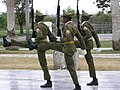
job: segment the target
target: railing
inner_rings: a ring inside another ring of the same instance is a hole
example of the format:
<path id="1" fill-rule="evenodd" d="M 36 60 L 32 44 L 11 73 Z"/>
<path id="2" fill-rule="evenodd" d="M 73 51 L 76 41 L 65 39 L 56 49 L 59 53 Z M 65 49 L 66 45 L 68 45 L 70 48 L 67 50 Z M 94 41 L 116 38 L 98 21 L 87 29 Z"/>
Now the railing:
<path id="1" fill-rule="evenodd" d="M 111 34 L 112 32 L 112 23 L 108 22 L 104 22 L 106 23 L 92 23 L 93 26 L 95 31 L 97 32 L 95 33 L 102 34 Z"/>

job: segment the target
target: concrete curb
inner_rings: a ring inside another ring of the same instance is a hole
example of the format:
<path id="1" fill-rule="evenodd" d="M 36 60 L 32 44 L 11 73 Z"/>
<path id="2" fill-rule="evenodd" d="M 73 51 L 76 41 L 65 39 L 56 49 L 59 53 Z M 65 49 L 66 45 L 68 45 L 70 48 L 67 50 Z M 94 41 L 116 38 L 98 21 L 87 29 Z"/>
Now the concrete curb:
<path id="1" fill-rule="evenodd" d="M 0 54 L 0 57 L 37 57 L 37 54 Z M 92 53 L 93 57 L 98 58 L 120 58 L 120 54 L 93 54 Z M 46 57 L 49 58 L 53 58 L 53 54 L 46 54 Z M 84 58 L 84 56 L 83 55 L 79 55 L 80 58 Z"/>

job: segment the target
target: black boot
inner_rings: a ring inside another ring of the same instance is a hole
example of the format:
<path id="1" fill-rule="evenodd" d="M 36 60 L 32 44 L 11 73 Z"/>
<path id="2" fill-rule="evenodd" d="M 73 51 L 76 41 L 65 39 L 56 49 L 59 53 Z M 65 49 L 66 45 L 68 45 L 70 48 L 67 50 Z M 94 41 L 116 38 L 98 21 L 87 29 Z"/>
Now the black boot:
<path id="1" fill-rule="evenodd" d="M 98 85 L 98 79 L 97 78 L 93 78 L 93 80 L 89 83 L 86 84 L 89 86 Z"/>
<path id="2" fill-rule="evenodd" d="M 52 86 L 52 81 L 48 80 L 46 84 L 39 86 L 42 88 L 51 88 Z"/>
<path id="3" fill-rule="evenodd" d="M 6 36 L 3 36 L 3 47 L 7 47 L 11 46 L 11 43 L 7 41 Z"/>
<path id="4" fill-rule="evenodd" d="M 37 45 L 32 42 L 31 39 L 28 40 L 29 50 L 32 50 L 37 49 Z"/>
<path id="5" fill-rule="evenodd" d="M 72 90 L 81 90 L 81 86 L 78 84 L 74 86 L 76 87 Z"/>

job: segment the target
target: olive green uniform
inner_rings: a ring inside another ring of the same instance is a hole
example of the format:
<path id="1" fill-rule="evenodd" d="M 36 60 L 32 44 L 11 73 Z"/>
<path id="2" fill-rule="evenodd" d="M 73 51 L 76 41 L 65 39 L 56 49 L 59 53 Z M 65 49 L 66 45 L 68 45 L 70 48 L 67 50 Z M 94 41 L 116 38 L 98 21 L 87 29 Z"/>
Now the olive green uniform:
<path id="1" fill-rule="evenodd" d="M 86 53 L 85 58 L 87 62 L 89 70 L 90 76 L 91 77 L 96 77 L 95 66 L 94 65 L 93 58 L 91 53 L 91 49 L 93 49 L 93 44 L 92 35 L 95 39 L 97 47 L 100 47 L 101 46 L 97 35 L 94 30 L 92 25 L 87 21 L 85 21 L 83 22 L 81 27 L 82 27 L 83 34 L 82 35 L 84 38 L 87 48 L 87 55 Z"/>
<path id="2" fill-rule="evenodd" d="M 50 80 L 51 79 L 48 69 L 45 55 L 45 51 L 49 49 L 49 42 L 47 40 L 47 35 L 48 37 L 50 42 L 56 41 L 56 37 L 53 35 L 49 29 L 50 28 L 43 23 L 44 22 L 40 22 L 38 23 L 37 23 L 35 28 L 36 32 L 36 38 L 35 42 L 38 48 L 37 50 L 38 56 L 39 61 L 44 73 L 44 79 L 46 80 Z M 18 46 L 22 47 L 29 48 L 29 46 L 28 41 L 17 41 L 12 39 L 11 42 L 11 46 Z"/>
<path id="3" fill-rule="evenodd" d="M 36 35 L 37 35 L 36 39 L 36 43 L 38 48 L 37 49 L 38 57 L 39 61 L 44 73 L 44 79 L 46 80 L 50 80 L 51 79 L 48 69 L 45 55 L 45 51 L 49 49 L 49 44 L 48 46 L 49 42 L 47 40 L 47 35 L 49 38 L 50 42 L 52 42 L 56 40 L 55 36 L 50 32 L 49 27 L 44 24 L 45 23 L 39 22 L 36 27 L 36 33 L 37 31 Z"/>
<path id="4" fill-rule="evenodd" d="M 46 44 L 44 43 L 46 45 L 43 45 L 43 48 L 41 44 L 38 46 L 38 49 L 40 56 L 39 58 L 43 59 L 41 63 L 43 65 L 43 69 L 46 69 L 46 75 L 45 75 L 47 80 L 51 78 L 50 77 L 48 73 L 46 64 L 45 55 L 45 51 L 49 49 L 60 51 L 64 53 L 64 55 L 68 71 L 69 71 L 71 76 L 73 80 L 74 85 L 75 84 L 78 84 L 78 81 L 76 71 L 74 66 L 74 62 L 72 57 L 74 54 L 75 51 L 76 53 L 76 47 L 74 43 L 74 36 L 80 37 L 79 38 L 80 44 L 83 44 L 81 45 L 83 50 L 84 49 L 86 48 L 86 47 L 82 37 L 78 30 L 76 28 L 71 21 L 69 22 L 64 26 L 63 33 L 63 37 L 59 38 L 61 39 L 61 42 L 57 43 L 58 42 L 51 42 Z"/>
<path id="5" fill-rule="evenodd" d="M 17 41 L 13 39 L 11 39 L 11 46 L 17 46 L 27 48 L 29 48 L 28 41 L 27 40 L 23 41 Z"/>
<path id="6" fill-rule="evenodd" d="M 74 37 L 76 36 L 78 39 L 82 49 L 86 49 L 85 43 L 83 38 L 79 32 L 76 28 L 71 21 L 68 21 L 63 28 L 62 33 L 63 31 L 63 37 L 60 38 L 60 42 L 49 42 L 51 43 L 45 42 L 41 44 L 41 41 L 38 45 L 38 54 L 41 65 L 44 71 L 44 75 L 46 80 L 50 80 L 50 76 L 48 72 L 47 64 L 46 62 L 45 51 L 49 49 L 60 51 L 64 53 L 64 56 L 68 71 L 69 71 L 71 76 L 73 80 L 74 85 L 75 84 L 79 84 L 76 72 L 74 65 L 74 61 L 72 57 L 74 54 L 75 51 L 76 53 L 76 46 L 74 42 Z M 42 37 L 43 37 L 42 34 L 39 34 L 39 38 Z M 62 13 L 66 15 L 64 12 Z M 44 33 L 43 35 L 45 35 Z"/>

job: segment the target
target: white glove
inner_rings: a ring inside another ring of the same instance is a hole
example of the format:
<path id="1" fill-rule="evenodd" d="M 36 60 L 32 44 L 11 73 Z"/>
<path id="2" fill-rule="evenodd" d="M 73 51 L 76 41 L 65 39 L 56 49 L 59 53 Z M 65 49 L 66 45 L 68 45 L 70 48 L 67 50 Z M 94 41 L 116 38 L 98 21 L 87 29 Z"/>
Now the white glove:
<path id="1" fill-rule="evenodd" d="M 86 53 L 88 52 L 84 49 L 85 50 L 81 50 L 81 54 L 84 55 L 88 54 Z"/>
<path id="2" fill-rule="evenodd" d="M 35 38 L 31 38 L 32 42 L 35 42 Z"/>
<path id="3" fill-rule="evenodd" d="M 56 37 L 58 42 L 60 42 L 60 37 Z"/>
<path id="4" fill-rule="evenodd" d="M 97 48 L 96 51 L 97 52 L 101 52 L 101 48 Z"/>

